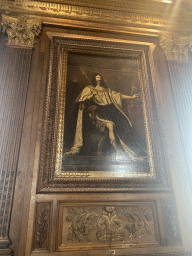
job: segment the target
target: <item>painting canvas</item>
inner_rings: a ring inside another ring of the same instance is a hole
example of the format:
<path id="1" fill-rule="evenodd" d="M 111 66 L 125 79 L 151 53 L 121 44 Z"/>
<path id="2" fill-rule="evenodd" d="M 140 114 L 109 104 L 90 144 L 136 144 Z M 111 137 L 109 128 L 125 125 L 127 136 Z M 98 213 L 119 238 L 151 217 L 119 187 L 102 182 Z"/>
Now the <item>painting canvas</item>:
<path id="1" fill-rule="evenodd" d="M 140 88 L 139 71 L 139 63 L 138 59 L 123 57 L 107 56 L 92 54 L 69 52 L 67 62 L 66 96 L 65 101 L 63 139 L 61 176 L 68 177 L 128 177 L 142 174 L 149 174 L 150 171 L 149 164 L 147 141 L 145 129 L 145 121 L 143 116 L 142 95 Z"/>

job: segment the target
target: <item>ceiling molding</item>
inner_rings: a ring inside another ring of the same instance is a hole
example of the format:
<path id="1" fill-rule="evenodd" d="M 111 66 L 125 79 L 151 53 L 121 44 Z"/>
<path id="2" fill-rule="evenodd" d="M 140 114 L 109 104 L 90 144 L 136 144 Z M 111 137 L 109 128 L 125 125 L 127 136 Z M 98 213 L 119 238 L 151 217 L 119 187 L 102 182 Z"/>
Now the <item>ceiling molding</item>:
<path id="1" fill-rule="evenodd" d="M 90 22 L 98 24 L 107 24 L 121 26 L 127 26 L 127 28 L 138 28 L 143 29 L 144 33 L 151 34 L 154 29 L 154 34 L 157 31 L 166 31 L 178 33 L 182 33 L 184 35 L 192 34 L 192 19 L 191 21 L 192 11 L 181 8 L 176 8 L 176 3 L 163 3 L 162 0 L 125 0 L 121 1 L 115 0 L 91 0 L 93 1 L 85 0 L 49 0 L 53 3 L 46 1 L 36 1 L 16 0 L 14 1 L 0 0 L 0 12 L 13 15 L 20 15 L 40 17 L 47 22 L 48 18 L 61 19 L 59 20 L 66 19 Z M 89 6 L 83 6 L 87 4 Z"/>

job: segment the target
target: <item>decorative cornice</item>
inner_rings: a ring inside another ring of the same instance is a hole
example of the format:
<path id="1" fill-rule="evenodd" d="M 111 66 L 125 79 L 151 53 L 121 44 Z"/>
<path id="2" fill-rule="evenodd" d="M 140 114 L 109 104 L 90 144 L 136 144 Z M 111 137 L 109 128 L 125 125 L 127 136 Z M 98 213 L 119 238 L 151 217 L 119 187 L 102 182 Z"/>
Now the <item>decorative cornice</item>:
<path id="1" fill-rule="evenodd" d="M 66 19 L 90 22 L 95 22 L 99 24 L 106 24 L 122 25 L 128 28 L 139 28 L 144 30 L 144 34 L 156 33 L 158 31 L 174 31 L 179 33 L 184 31 L 190 33 L 192 30 L 192 23 L 191 21 L 192 9 L 189 8 L 184 10 L 182 7 L 176 8 L 175 3 L 168 2 L 166 3 L 161 0 L 137 1 L 131 0 L 124 0 L 120 1 L 116 0 L 107 0 L 103 2 L 102 0 L 95 0 L 91 1 L 85 0 L 38 0 L 34 1 L 30 0 L 19 0 L 15 1 L 5 0 L 0 0 L 0 12 L 8 12 L 21 15 L 40 16 L 44 22 L 53 22 L 49 19 L 53 18 L 54 22 L 56 22 L 55 18 L 60 19 L 59 22 L 62 23 L 62 19 Z"/>
<path id="2" fill-rule="evenodd" d="M 24 12 L 30 14 L 36 14 L 45 17 L 48 15 L 52 17 L 63 18 L 67 18 L 88 21 L 97 21 L 101 22 L 106 23 L 137 26 L 152 27 L 156 28 L 160 26 L 166 26 L 167 22 L 166 18 L 161 15 L 158 10 L 154 15 L 154 9 L 150 11 L 146 9 L 146 5 L 137 6 L 131 3 L 127 4 L 123 2 L 120 7 L 116 0 L 116 5 L 110 5 L 110 0 L 101 7 L 101 5 L 93 5 L 89 4 L 86 6 L 67 3 L 54 3 L 43 1 L 30 1 L 12 2 L 8 1 L 0 0 L 0 8 L 5 11 L 11 11 L 18 12 L 16 11 Z M 161 9 L 162 13 L 164 12 L 164 8 Z"/>
<path id="3" fill-rule="evenodd" d="M 162 33 L 160 36 L 160 45 L 165 54 L 167 58 L 167 60 L 186 61 L 188 60 L 188 54 L 189 50 L 192 50 L 192 35 L 188 36 L 182 36 L 181 34 L 173 33 L 175 34 L 167 33 Z"/>
<path id="4" fill-rule="evenodd" d="M 29 46 L 33 46 L 35 37 L 39 35 L 42 29 L 42 23 L 39 19 L 35 19 L 27 20 L 27 18 L 23 16 L 19 17 L 11 17 L 6 15 L 2 15 L 2 19 L 1 23 L 2 29 L 4 33 L 7 32 L 8 36 L 8 44 L 12 45 Z"/>
<path id="5" fill-rule="evenodd" d="M 160 35 L 160 44 L 168 59 L 173 60 L 187 60 L 188 55 L 188 51 L 191 47 L 191 37 L 186 35 L 192 34 L 192 23 L 191 19 L 192 11 L 180 8 L 174 9 L 174 4 L 168 4 L 151 1 L 153 3 L 152 7 L 142 2 L 138 2 L 137 5 L 131 0 L 123 0 L 120 2 L 116 0 L 106 0 L 105 4 L 101 5 L 101 0 L 97 1 L 95 0 L 91 2 L 87 0 L 80 1 L 78 0 L 63 0 L 63 3 L 59 3 L 59 0 L 50 0 L 56 2 L 52 4 L 49 0 L 29 1 L 24 1 L 20 0 L 14 1 L 0 0 L 0 7 L 1 11 L 22 15 L 33 17 L 35 15 L 34 19 L 27 19 L 22 16 L 19 18 L 13 18 L 2 14 L 2 26 L 4 31 L 7 31 L 9 44 L 26 45 L 31 46 L 33 45 L 35 36 L 39 34 L 41 30 L 41 22 L 36 17 L 40 15 L 42 22 L 47 23 L 65 25 L 66 21 L 78 20 L 78 24 L 80 27 L 80 22 L 91 22 L 96 29 L 101 29 L 106 28 L 106 23 L 108 24 L 107 27 L 113 29 L 114 25 L 116 30 L 129 31 L 145 35 L 157 36 Z M 87 2 L 87 6 L 83 5 Z M 165 10 L 168 6 L 169 8 Z"/>

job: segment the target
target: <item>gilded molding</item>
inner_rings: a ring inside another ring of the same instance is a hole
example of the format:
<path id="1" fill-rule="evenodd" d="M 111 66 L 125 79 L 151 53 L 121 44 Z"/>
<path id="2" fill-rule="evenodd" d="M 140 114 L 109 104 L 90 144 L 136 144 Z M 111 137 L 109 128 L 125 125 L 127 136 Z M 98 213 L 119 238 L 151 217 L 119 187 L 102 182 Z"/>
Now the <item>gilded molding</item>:
<path id="1" fill-rule="evenodd" d="M 24 0 L 10 1 L 0 0 L 0 7 L 1 11 L 18 13 L 20 15 L 41 15 L 43 22 L 47 23 L 51 22 L 58 23 L 54 19 L 50 20 L 51 18 L 68 19 L 93 22 L 105 23 L 119 25 L 129 26 L 128 29 L 140 28 L 144 34 L 148 34 L 157 35 L 157 31 L 164 31 L 171 28 L 175 31 L 181 32 L 185 31 L 188 32 L 192 31 L 191 16 L 191 10 L 189 9 L 175 8 L 175 3 L 161 3 L 161 1 L 152 1 L 152 5 L 147 4 L 142 2 L 136 3 L 132 0 L 127 1 L 107 0 L 105 2 L 101 1 L 86 1 L 88 0 L 81 1 L 63 0 L 63 2 L 56 0 L 49 1 L 49 0 L 30 1 Z M 174 13 L 174 19 L 172 18 Z"/>
<path id="2" fill-rule="evenodd" d="M 18 17 L 18 18 L 5 15 L 2 15 L 2 19 L 1 23 L 2 29 L 4 33 L 7 32 L 8 36 L 8 44 L 13 45 L 29 46 L 33 46 L 35 37 L 39 35 L 42 29 L 42 23 L 39 19 L 35 19 L 29 20 L 26 17 L 22 16 Z"/>
<path id="3" fill-rule="evenodd" d="M 157 13 L 154 16 L 153 12 L 148 11 L 147 13 L 143 14 L 139 12 L 136 7 L 132 10 L 131 6 L 118 9 L 109 5 L 104 8 L 96 5 L 94 6 L 86 5 L 88 6 L 82 6 L 71 4 L 52 3 L 48 2 L 34 1 L 22 1 L 18 3 L 11 3 L 10 1 L 6 2 L 2 0 L 0 0 L 0 7 L 5 10 L 9 11 L 13 10 L 17 12 L 19 8 L 19 10 L 29 14 L 34 12 L 39 15 L 39 14 L 43 16 L 46 14 L 52 16 L 56 16 L 60 18 L 66 18 L 82 20 L 91 21 L 109 22 L 113 24 L 117 24 L 118 23 L 123 25 L 132 24 L 143 24 L 143 26 L 154 27 L 164 26 L 167 25 L 167 21 L 165 17 L 163 17 Z M 141 6 L 142 10 L 145 7 Z"/>
<path id="4" fill-rule="evenodd" d="M 154 7 L 153 10 L 148 10 L 147 6 L 142 4 L 138 6 L 132 3 L 123 2 L 119 7 L 119 3 L 114 1 L 115 2 L 112 6 L 107 0 L 107 3 L 102 5 L 94 4 L 96 5 L 90 4 L 84 6 L 72 4 L 66 4 L 66 0 L 64 3 L 54 3 L 43 1 L 23 1 L 19 0 L 16 2 L 0 0 L 0 8 L 4 11 L 12 11 L 30 15 L 41 15 L 43 22 L 50 22 L 50 17 L 59 18 L 66 18 L 68 19 L 85 21 L 115 24 L 129 26 L 133 28 L 140 27 L 145 33 L 149 34 L 154 34 L 161 28 L 165 28 L 168 24 L 166 15 L 162 15 L 159 13 L 164 13 L 164 8 L 161 8 L 161 12 L 159 12 L 159 8 L 156 8 L 156 13 L 154 13 Z"/>
<path id="5" fill-rule="evenodd" d="M 180 34 L 174 33 L 175 34 L 167 33 L 162 33 L 160 36 L 160 45 L 165 54 L 167 58 L 167 60 L 186 61 L 188 60 L 188 51 L 191 50 L 192 50 L 192 35 L 188 36 L 184 36 Z"/>

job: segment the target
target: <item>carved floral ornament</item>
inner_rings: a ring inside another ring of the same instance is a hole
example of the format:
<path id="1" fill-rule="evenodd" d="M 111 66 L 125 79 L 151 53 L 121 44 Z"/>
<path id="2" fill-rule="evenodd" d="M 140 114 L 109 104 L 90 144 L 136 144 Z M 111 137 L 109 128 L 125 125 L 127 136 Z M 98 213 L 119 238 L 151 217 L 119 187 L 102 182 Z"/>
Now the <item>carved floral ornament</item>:
<path id="1" fill-rule="evenodd" d="M 188 60 L 188 54 L 189 50 L 192 50 L 192 35 L 186 36 L 184 36 L 180 34 L 174 33 L 175 34 L 167 33 L 162 33 L 160 36 L 160 45 L 165 54 L 167 58 L 167 60 L 186 61 Z"/>
<path id="2" fill-rule="evenodd" d="M 1 22 L 3 33 L 7 32 L 8 36 L 8 44 L 14 45 L 29 46 L 33 46 L 35 37 L 39 35 L 42 29 L 42 23 L 41 21 L 37 19 L 27 20 L 27 18 L 23 16 L 17 18 L 4 15 L 2 15 L 2 22 Z"/>
<path id="3" fill-rule="evenodd" d="M 96 237 L 97 242 L 115 242 L 126 241 L 139 238 L 148 236 L 154 233 L 154 222 L 153 217 L 152 208 L 148 208 L 144 206 L 135 206 L 122 206 L 118 207 L 108 206 L 103 207 L 103 209 L 90 209 L 81 207 L 79 208 L 68 208 L 68 214 L 65 220 L 70 223 L 68 230 L 67 239 L 68 241 L 81 242 L 90 241 L 91 233 Z"/>

